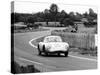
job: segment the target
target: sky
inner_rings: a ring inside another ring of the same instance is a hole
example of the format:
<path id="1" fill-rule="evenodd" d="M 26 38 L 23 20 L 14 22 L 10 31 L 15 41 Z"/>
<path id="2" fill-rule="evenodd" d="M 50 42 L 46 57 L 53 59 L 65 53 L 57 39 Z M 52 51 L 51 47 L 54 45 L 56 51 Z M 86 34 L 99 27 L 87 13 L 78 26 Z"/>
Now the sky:
<path id="1" fill-rule="evenodd" d="M 45 10 L 45 9 L 49 9 L 51 4 L 53 3 L 43 2 L 31 2 L 25 1 L 27 2 L 19 1 L 15 1 L 14 6 L 14 12 L 21 13 L 32 13 L 41 12 Z M 82 5 L 76 5 L 66 4 L 62 3 L 64 4 L 60 3 L 54 3 L 57 4 L 57 5 L 59 9 L 59 11 L 64 10 L 68 13 L 72 11 L 74 12 L 78 12 L 82 14 L 82 13 L 87 12 L 88 12 L 89 8 L 93 8 L 91 9 L 95 10 L 93 11 L 97 13 L 97 8 L 93 6 L 89 6 L 85 5 L 86 6 Z"/>

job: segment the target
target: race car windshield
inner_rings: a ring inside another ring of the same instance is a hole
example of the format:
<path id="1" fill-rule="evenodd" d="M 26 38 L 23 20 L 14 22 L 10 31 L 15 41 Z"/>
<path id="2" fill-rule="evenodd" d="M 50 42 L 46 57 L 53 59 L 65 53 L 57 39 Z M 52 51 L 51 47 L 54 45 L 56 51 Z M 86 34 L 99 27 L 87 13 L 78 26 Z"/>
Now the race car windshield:
<path id="1" fill-rule="evenodd" d="M 45 38 L 44 42 L 62 42 L 61 38 L 56 37 L 53 37 L 49 38 Z"/>

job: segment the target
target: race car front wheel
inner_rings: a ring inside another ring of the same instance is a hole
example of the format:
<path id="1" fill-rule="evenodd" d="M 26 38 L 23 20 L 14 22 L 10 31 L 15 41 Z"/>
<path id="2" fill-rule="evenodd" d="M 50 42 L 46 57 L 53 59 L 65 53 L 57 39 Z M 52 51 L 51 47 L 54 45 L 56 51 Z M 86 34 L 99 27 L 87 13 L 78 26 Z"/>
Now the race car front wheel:
<path id="1" fill-rule="evenodd" d="M 38 51 L 39 53 L 37 54 L 41 55 L 41 52 L 38 44 Z"/>
<path id="2" fill-rule="evenodd" d="M 45 52 L 45 45 L 43 45 L 43 49 L 42 47 L 43 52 Z"/>
<path id="3" fill-rule="evenodd" d="M 44 52 L 47 57 L 48 55 L 48 53 L 46 51 L 45 45 L 43 45 L 43 52 Z"/>

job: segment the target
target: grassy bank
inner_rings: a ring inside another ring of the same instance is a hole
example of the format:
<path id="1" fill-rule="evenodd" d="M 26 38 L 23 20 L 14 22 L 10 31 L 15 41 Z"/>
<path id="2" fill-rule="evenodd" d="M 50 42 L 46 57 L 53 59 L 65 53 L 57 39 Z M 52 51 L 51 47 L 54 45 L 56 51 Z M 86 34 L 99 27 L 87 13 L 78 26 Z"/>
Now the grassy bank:
<path id="1" fill-rule="evenodd" d="M 34 73 L 41 72 L 35 68 L 34 65 L 30 65 L 24 66 L 19 65 L 17 62 L 11 62 L 13 63 L 10 63 L 14 65 L 10 68 L 13 69 L 10 71 L 14 74 L 29 73 Z"/>

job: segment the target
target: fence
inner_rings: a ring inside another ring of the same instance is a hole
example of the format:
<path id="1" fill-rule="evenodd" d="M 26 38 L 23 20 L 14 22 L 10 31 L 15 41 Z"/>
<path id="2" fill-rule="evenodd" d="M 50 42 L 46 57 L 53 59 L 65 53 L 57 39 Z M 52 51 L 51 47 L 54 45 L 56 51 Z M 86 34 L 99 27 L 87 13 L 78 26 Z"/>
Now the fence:
<path id="1" fill-rule="evenodd" d="M 54 26 L 58 25 L 59 26 L 60 26 L 60 22 L 48 22 L 48 26 Z M 40 24 L 44 26 L 47 26 L 46 22 L 36 22 L 33 24 Z M 55 25 L 55 24 L 56 24 L 56 25 Z"/>
<path id="2" fill-rule="evenodd" d="M 92 49 L 90 48 L 94 49 L 95 47 L 95 35 L 93 34 L 79 33 L 67 33 L 61 32 L 63 33 L 59 32 L 52 31 L 51 34 L 54 35 L 58 35 L 62 37 L 63 41 L 68 42 L 71 47 L 77 47 L 79 48 Z"/>
<path id="3" fill-rule="evenodd" d="M 95 46 L 98 46 L 98 35 L 96 33 L 95 38 Z"/>

